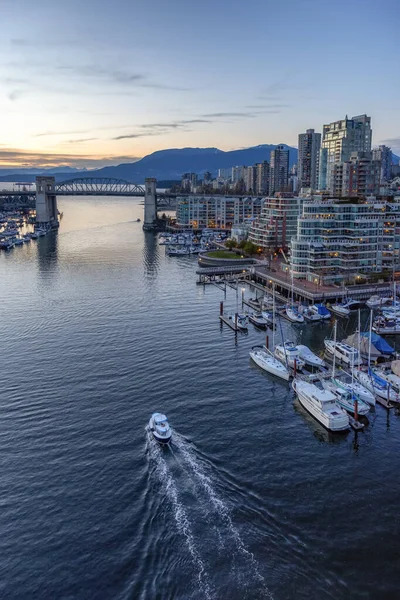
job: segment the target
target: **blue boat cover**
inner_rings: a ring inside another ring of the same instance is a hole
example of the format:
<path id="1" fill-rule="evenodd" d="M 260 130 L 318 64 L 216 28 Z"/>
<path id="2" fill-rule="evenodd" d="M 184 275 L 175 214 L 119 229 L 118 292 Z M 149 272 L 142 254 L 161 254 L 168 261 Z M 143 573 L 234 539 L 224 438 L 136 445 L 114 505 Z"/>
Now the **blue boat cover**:
<path id="1" fill-rule="evenodd" d="M 321 315 L 330 315 L 330 313 L 328 309 L 322 304 L 316 304 L 316 305 L 318 309 L 318 313 Z"/>
<path id="2" fill-rule="evenodd" d="M 388 386 L 388 382 L 382 378 L 378 376 L 375 372 L 370 369 L 369 370 L 369 375 L 380 385 L 385 388 Z"/>
<path id="3" fill-rule="evenodd" d="M 371 343 L 383 354 L 394 354 L 395 350 L 380 336 L 372 331 L 371 336 Z M 369 338 L 370 336 L 369 332 L 363 332 L 361 333 L 362 337 Z"/>

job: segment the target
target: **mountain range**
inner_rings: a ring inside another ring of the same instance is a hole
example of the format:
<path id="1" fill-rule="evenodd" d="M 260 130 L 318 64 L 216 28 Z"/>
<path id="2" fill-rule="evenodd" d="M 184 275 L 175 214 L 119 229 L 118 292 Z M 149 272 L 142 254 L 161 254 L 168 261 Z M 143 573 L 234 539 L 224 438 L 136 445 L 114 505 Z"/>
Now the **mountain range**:
<path id="1" fill-rule="evenodd" d="M 44 170 L 36 169 L 7 170 L 0 169 L 0 181 L 32 181 L 37 174 L 49 174 L 55 175 L 57 182 L 77 177 L 102 177 L 122 179 L 140 184 L 144 183 L 145 177 L 154 177 L 158 180 L 180 180 L 183 173 L 190 172 L 202 176 L 207 170 L 215 177 L 219 169 L 227 169 L 239 165 L 251 165 L 270 159 L 270 152 L 275 149 L 276 145 L 264 144 L 248 148 L 229 151 L 223 151 L 216 148 L 189 148 L 160 150 L 148 155 L 137 161 L 93 170 L 80 170 L 70 167 L 61 167 Z M 289 152 L 289 168 L 297 162 L 298 152 L 296 148 L 282 144 Z M 393 162 L 399 164 L 400 158 L 393 154 Z"/>
<path id="2" fill-rule="evenodd" d="M 240 165 L 251 165 L 269 159 L 271 150 L 275 149 L 276 145 L 266 144 L 253 147 L 225 152 L 216 148 L 190 148 L 161 150 L 148 155 L 135 162 L 106 167 L 100 169 L 79 171 L 71 169 L 65 169 L 62 173 L 55 169 L 43 171 L 43 174 L 54 174 L 58 181 L 79 177 L 106 177 L 123 179 L 137 183 L 143 183 L 146 177 L 154 177 L 159 180 L 180 180 L 183 173 L 192 172 L 201 175 L 206 171 L 212 172 L 213 177 L 217 175 L 218 169 L 225 169 Z M 6 173 L 0 171 L 0 181 L 33 181 L 29 174 L 34 175 L 39 174 L 35 168 L 29 173 L 25 170 Z M 297 148 L 284 145 L 289 151 L 289 167 L 297 162 Z"/>

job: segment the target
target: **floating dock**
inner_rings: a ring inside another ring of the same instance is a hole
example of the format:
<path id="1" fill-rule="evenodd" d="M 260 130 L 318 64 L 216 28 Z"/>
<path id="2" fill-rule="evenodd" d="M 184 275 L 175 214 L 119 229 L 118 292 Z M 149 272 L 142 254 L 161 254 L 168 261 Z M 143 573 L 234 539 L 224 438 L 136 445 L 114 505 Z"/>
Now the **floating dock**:
<path id="1" fill-rule="evenodd" d="M 233 330 L 236 332 L 241 330 L 233 320 L 228 317 L 224 315 L 220 315 L 219 318 L 221 322 L 226 324 L 227 325 Z"/>

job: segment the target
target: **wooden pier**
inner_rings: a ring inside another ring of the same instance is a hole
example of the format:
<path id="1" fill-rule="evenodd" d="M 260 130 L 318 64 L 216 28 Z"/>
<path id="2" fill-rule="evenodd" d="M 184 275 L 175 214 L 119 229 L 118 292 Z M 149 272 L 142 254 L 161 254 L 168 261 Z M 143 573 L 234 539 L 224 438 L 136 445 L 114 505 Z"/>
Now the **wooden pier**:
<path id="1" fill-rule="evenodd" d="M 248 280 L 250 276 L 249 269 L 243 265 L 228 265 L 221 267 L 205 267 L 195 270 L 198 277 L 197 283 L 202 285 L 216 283 L 225 283 L 243 281 Z"/>

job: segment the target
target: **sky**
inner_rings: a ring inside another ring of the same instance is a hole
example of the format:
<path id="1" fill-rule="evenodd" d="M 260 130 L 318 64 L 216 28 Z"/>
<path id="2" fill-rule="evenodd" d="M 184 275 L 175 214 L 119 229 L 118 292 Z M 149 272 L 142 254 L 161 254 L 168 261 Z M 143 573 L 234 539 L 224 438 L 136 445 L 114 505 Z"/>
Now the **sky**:
<path id="1" fill-rule="evenodd" d="M 66 165 L 90 168 L 133 161 L 159 149 L 189 147 L 213 147 L 228 150 L 268 143 L 285 143 L 296 146 L 299 133 L 310 127 L 320 132 L 324 123 L 365 113 L 372 117 L 373 145 L 384 143 L 400 154 L 400 85 L 398 52 L 399 46 L 400 0 L 289 0 L 279 3 L 274 0 L 90 0 L 0 0 L 2 31 L 0 44 L 0 167 L 17 166 L 21 167 Z"/>

